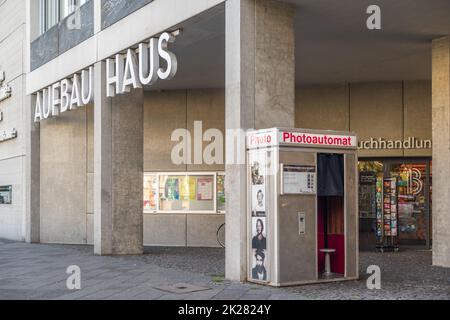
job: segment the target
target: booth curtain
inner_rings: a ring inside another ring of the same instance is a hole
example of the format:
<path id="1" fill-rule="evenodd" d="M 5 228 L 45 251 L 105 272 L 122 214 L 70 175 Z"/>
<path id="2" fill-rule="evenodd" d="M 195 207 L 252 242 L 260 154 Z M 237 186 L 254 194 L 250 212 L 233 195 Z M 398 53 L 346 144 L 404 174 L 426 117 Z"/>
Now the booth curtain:
<path id="1" fill-rule="evenodd" d="M 318 154 L 317 163 L 318 175 L 318 179 L 317 192 L 319 197 L 322 196 L 324 197 L 329 196 L 344 196 L 344 164 L 343 155 L 331 154 Z"/>

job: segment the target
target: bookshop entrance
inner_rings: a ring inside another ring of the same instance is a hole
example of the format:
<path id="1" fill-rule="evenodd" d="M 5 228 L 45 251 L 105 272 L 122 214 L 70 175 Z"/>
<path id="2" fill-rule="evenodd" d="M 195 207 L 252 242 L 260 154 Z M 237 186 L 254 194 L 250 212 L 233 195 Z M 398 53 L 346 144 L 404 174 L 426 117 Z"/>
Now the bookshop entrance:
<path id="1" fill-rule="evenodd" d="M 432 197 L 432 160 L 428 158 L 394 158 L 390 159 L 359 159 L 359 205 L 360 227 L 360 250 L 395 250 L 410 246 L 428 249 L 431 247 L 432 233 L 431 209 Z"/>

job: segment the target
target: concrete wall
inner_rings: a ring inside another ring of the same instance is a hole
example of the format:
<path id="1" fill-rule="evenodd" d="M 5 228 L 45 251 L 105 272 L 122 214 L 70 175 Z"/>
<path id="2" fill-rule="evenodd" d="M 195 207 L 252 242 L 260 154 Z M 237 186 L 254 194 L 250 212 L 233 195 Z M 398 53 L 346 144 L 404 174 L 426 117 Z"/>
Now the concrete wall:
<path id="1" fill-rule="evenodd" d="M 224 165 L 208 165 L 202 164 L 180 165 L 174 165 L 171 160 L 171 149 L 179 143 L 171 141 L 171 135 L 174 130 L 182 128 L 187 129 L 191 134 L 193 142 L 194 136 L 194 121 L 202 121 L 204 133 L 207 129 L 215 128 L 224 132 L 225 121 L 224 110 L 224 91 L 219 89 L 210 89 L 206 90 L 185 90 L 156 92 L 146 93 L 144 109 L 144 172 L 190 171 L 224 171 Z M 184 214 L 170 213 L 158 214 L 144 213 L 144 245 L 182 246 L 218 246 L 216 238 L 216 232 L 218 228 L 224 221 L 224 214 Z M 209 143 L 203 143 L 204 147 Z"/>
<path id="2" fill-rule="evenodd" d="M 93 243 L 93 123 L 93 105 L 63 115 L 54 119 L 42 122 L 41 129 L 41 241 L 45 243 Z M 171 141 L 171 134 L 174 129 L 187 128 L 193 136 L 193 121 L 203 121 L 203 132 L 213 127 L 224 131 L 224 97 L 223 90 L 196 90 L 190 91 L 183 90 L 166 92 L 147 92 L 145 96 L 144 115 L 144 172 L 185 171 L 224 171 L 224 165 L 183 165 L 179 166 L 173 165 L 170 156 L 172 148 L 178 143 Z M 149 245 L 182 246 L 217 246 L 216 230 L 224 221 L 223 214 L 179 214 L 175 213 L 153 214 L 146 214 L 144 216 L 144 244 Z"/>
<path id="3" fill-rule="evenodd" d="M 413 136 L 424 139 L 432 139 L 432 126 L 431 97 L 432 97 L 431 90 L 431 81 L 409 81 L 404 83 L 404 137 Z M 431 156 L 432 154 L 431 150 L 404 150 L 404 156 Z"/>
<path id="4" fill-rule="evenodd" d="M 30 51 L 31 62 L 30 60 L 31 71 L 36 69 L 74 47 L 94 35 L 94 1 L 87 1 L 80 9 L 80 26 L 75 28 L 72 27 L 75 13 L 65 18 L 32 42 L 30 47 Z"/>
<path id="5" fill-rule="evenodd" d="M 25 234 L 25 189 L 26 183 L 25 178 L 26 144 L 24 132 L 25 121 L 24 108 L 25 83 L 24 70 L 25 39 L 26 35 L 25 20 L 25 1 L 5 0 L 0 2 L 0 19 L 1 23 L 0 34 L 0 71 L 4 71 L 6 78 L 4 82 L 12 88 L 12 96 L 0 103 L 0 110 L 3 114 L 3 119 L 0 123 L 0 133 L 5 131 L 10 132 L 14 127 L 18 132 L 18 138 L 0 143 L 0 186 L 13 186 L 12 205 L 0 205 L 0 237 L 15 240 L 24 240 Z"/>
<path id="6" fill-rule="evenodd" d="M 101 15 L 102 21 L 101 20 L 102 29 L 106 28 L 125 17 L 131 13 L 137 10 L 143 6 L 153 1 L 154 0 L 101 0 L 102 16 Z"/>
<path id="7" fill-rule="evenodd" d="M 82 243 L 93 244 L 93 107 L 89 106 L 50 121 L 43 122 L 41 129 L 41 234 L 43 242 Z M 431 133 L 430 104 L 430 83 L 426 81 L 400 83 L 374 83 L 347 85 L 297 87 L 296 108 L 296 127 L 343 130 L 355 130 L 361 137 L 378 136 L 392 138 L 413 135 L 419 138 L 430 138 Z M 194 139 L 194 121 L 203 121 L 203 132 L 211 128 L 216 128 L 224 132 L 224 91 L 220 89 L 145 92 L 144 117 L 144 172 L 187 171 L 224 171 L 224 165 L 173 165 L 171 159 L 171 150 L 178 142 L 171 141 L 171 133 L 176 129 L 187 128 Z M 144 245 L 182 246 L 217 246 L 216 233 L 218 226 L 224 222 L 224 214 L 186 214 L 168 213 L 162 214 L 144 213 Z M 429 155 L 425 152 L 410 150 L 408 155 Z M 377 152 L 379 156 L 403 155 L 403 153 L 393 153 Z M 388 123 L 384 129 L 378 122 Z"/>
<path id="8" fill-rule="evenodd" d="M 56 82 L 109 57 L 163 32 L 222 3 L 225 0 L 207 0 L 197 1 L 175 0 L 153 1 L 124 17 L 106 29 L 101 28 L 102 9 L 100 0 L 92 0 L 94 7 L 94 35 L 27 74 L 27 94 L 32 94 Z M 35 39 L 38 22 L 36 18 L 37 7 L 32 7 L 33 0 L 26 0 L 33 9 L 27 21 L 31 40 Z M 143 2 L 136 0 L 132 2 Z M 120 0 L 115 2 L 124 2 Z"/>
<path id="9" fill-rule="evenodd" d="M 80 27 L 74 28 L 70 28 L 73 18 L 73 14 L 67 17 L 43 34 L 34 40 L 31 44 L 31 71 L 36 69 L 74 47 L 94 35 L 94 1 L 87 1 L 80 9 L 80 15 L 81 23 Z M 145 5 L 154 0 L 101 0 L 101 28 L 105 29 Z"/>
<path id="10" fill-rule="evenodd" d="M 323 129 L 344 130 L 356 131 L 360 140 L 368 140 L 372 138 L 382 137 L 386 139 L 401 140 L 411 137 L 415 137 L 419 139 L 431 139 L 431 81 L 408 81 L 404 82 L 390 82 L 311 86 L 297 88 L 296 97 L 296 127 Z M 398 150 L 360 150 L 359 157 L 431 156 L 432 149 L 423 150 L 400 149 Z"/>
<path id="11" fill-rule="evenodd" d="M 320 86 L 314 86 L 298 87 L 296 90 L 296 115 L 295 122 L 297 127 L 320 129 L 349 130 L 349 90 L 348 85 L 322 85 Z"/>
<path id="12" fill-rule="evenodd" d="M 448 179 L 450 175 L 450 108 L 450 37 L 448 36 L 432 41 L 432 108 L 433 130 L 433 160 L 434 188 L 433 192 L 434 198 L 432 205 L 433 217 L 433 265 L 445 267 L 450 267 L 450 193 L 448 186 Z"/>
<path id="13" fill-rule="evenodd" d="M 40 191 L 41 199 L 40 203 L 41 221 L 41 243 L 62 243 L 85 244 L 87 240 L 86 223 L 87 217 L 87 108 L 81 108 L 41 123 L 41 180 Z"/>

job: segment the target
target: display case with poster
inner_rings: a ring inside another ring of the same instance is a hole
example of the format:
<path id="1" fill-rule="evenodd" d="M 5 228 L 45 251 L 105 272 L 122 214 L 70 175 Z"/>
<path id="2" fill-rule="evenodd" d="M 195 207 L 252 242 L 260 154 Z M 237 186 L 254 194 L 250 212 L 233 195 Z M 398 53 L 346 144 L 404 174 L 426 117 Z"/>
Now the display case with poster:
<path id="1" fill-rule="evenodd" d="M 215 207 L 214 194 L 215 188 L 214 186 L 215 176 L 209 174 L 175 175 L 167 174 L 159 176 L 159 212 L 172 212 L 187 213 L 193 211 L 215 213 Z"/>
<path id="2" fill-rule="evenodd" d="M 144 186 L 143 205 L 144 213 L 193 213 L 200 214 L 225 213 L 225 191 L 224 184 L 225 178 L 223 173 L 213 172 L 165 172 L 151 173 L 149 172 L 144 174 Z"/>

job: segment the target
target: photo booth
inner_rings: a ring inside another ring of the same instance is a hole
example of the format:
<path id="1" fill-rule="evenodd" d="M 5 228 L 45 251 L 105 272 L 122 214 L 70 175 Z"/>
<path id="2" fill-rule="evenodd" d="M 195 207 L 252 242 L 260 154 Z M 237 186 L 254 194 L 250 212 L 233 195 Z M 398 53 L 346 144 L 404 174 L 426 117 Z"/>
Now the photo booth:
<path id="1" fill-rule="evenodd" d="M 354 279 L 358 279 L 358 217 L 357 138 L 355 134 L 347 132 L 324 131 L 297 129 L 274 128 L 248 132 L 247 137 L 248 197 L 248 281 L 274 286 L 284 286 Z"/>

